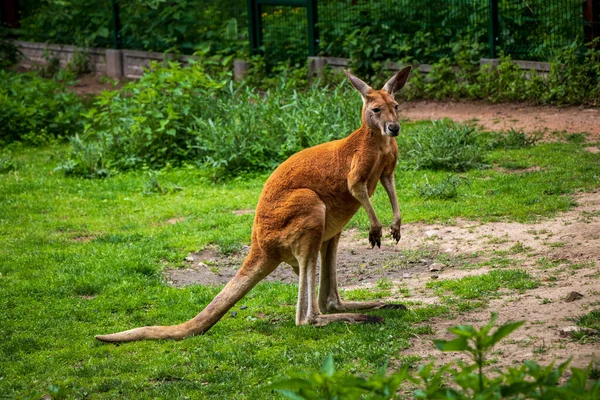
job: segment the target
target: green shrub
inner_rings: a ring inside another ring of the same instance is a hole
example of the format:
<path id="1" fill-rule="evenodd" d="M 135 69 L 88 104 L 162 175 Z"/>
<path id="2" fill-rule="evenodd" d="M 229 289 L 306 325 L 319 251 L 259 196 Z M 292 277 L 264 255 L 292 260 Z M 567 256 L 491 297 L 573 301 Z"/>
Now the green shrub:
<path id="1" fill-rule="evenodd" d="M 75 136 L 72 140 L 72 153 L 69 163 L 71 172 L 80 175 L 94 175 L 94 171 L 107 168 L 126 169 L 143 165 L 159 168 L 170 162 L 175 163 L 195 158 L 199 155 L 202 144 L 193 128 L 195 119 L 205 118 L 213 112 L 217 100 L 227 81 L 222 79 L 214 80 L 206 74 L 200 64 L 192 64 L 191 68 L 183 69 L 178 63 L 171 63 L 167 68 L 156 65 L 138 81 L 127 84 L 119 91 L 103 92 L 85 115 L 85 125 L 81 137 Z"/>
<path id="2" fill-rule="evenodd" d="M 15 141 L 25 141 L 35 144 L 43 143 L 52 138 L 57 138 L 76 133 L 83 126 L 81 117 L 83 106 L 80 98 L 67 90 L 68 83 L 52 79 L 45 79 L 31 73 L 19 74 L 0 70 L 0 127 L 0 143 L 7 143 Z"/>
<path id="3" fill-rule="evenodd" d="M 485 152 L 478 139 L 479 133 L 475 127 L 468 125 L 454 123 L 448 120 L 438 120 L 429 125 L 423 125 L 410 132 L 400 136 L 399 141 L 399 147 L 404 154 L 404 161 L 409 168 L 457 171 L 465 171 L 471 169 L 484 167 L 483 160 Z"/>

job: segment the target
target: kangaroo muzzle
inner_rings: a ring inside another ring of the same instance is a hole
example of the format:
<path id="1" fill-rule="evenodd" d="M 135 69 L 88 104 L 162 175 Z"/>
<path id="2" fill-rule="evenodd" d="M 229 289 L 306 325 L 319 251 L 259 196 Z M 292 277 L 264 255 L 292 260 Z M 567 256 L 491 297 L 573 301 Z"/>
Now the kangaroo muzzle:
<path id="1" fill-rule="evenodd" d="M 399 135 L 400 129 L 400 125 L 397 123 L 389 123 L 391 124 L 386 124 L 385 134 L 391 136 L 396 137 Z"/>

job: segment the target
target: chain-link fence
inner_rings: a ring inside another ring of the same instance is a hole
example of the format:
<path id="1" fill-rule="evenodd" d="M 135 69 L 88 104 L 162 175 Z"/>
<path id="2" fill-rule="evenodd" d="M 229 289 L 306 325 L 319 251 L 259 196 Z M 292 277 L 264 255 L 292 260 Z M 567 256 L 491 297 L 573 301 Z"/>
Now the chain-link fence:
<path id="1" fill-rule="evenodd" d="M 465 53 L 487 57 L 504 52 L 516 58 L 532 60 L 546 60 L 558 49 L 574 45 L 583 51 L 587 42 L 600 35 L 600 0 L 281 0 L 172 0 L 168 2 L 140 0 L 100 0 L 93 2 L 82 0 L 4 0 L 18 4 L 20 15 L 19 39 L 94 47 L 116 47 L 154 51 L 174 51 L 188 54 L 201 49 L 220 54 L 248 54 L 250 50 L 263 53 L 269 62 L 289 60 L 302 63 L 310 52 L 326 56 L 349 57 L 355 60 L 399 60 L 432 63 L 446 56 L 460 56 Z M 316 6 L 313 22 L 306 5 Z M 253 4 L 259 4 L 260 13 L 252 17 Z M 115 21 L 115 9 L 120 17 Z"/>
<path id="2" fill-rule="evenodd" d="M 20 19 L 17 37 L 26 40 L 93 47 L 118 47 L 159 52 L 174 51 L 189 54 L 197 50 L 210 46 L 213 52 L 248 52 L 248 32 L 247 5 L 245 0 L 173 0 L 169 1 L 123 0 L 73 0 L 66 2 L 59 0 L 18 0 Z"/>

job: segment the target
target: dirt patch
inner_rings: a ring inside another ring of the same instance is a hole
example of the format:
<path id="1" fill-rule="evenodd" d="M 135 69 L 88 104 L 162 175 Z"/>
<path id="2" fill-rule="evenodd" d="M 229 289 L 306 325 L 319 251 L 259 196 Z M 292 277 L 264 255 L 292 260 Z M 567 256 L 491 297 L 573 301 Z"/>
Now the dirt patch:
<path id="1" fill-rule="evenodd" d="M 592 146 L 588 147 L 586 147 L 585 150 L 591 153 L 597 154 L 595 153 L 600 153 L 600 148 Z"/>
<path id="2" fill-rule="evenodd" d="M 554 218 L 530 224 L 500 222 L 483 224 L 478 222 L 458 220 L 455 225 L 428 224 L 411 224 L 404 227 L 402 240 L 397 246 L 389 239 L 383 242 L 381 249 L 371 249 L 366 239 L 355 230 L 348 230 L 343 233 L 338 254 L 338 275 L 341 287 L 347 289 L 372 287 L 380 279 L 390 279 L 397 289 L 388 300 L 416 304 L 433 304 L 443 302 L 426 285 L 434 276 L 438 279 L 455 279 L 470 275 L 482 274 L 496 268 L 523 268 L 541 283 L 540 287 L 520 293 L 510 291 L 491 301 L 482 309 L 427 321 L 433 328 L 434 334 L 416 338 L 412 346 L 398 356 L 415 355 L 445 363 L 454 358 L 456 354 L 440 352 L 434 349 L 431 342 L 433 338 L 450 338 L 445 329 L 456 324 L 470 324 L 481 325 L 488 321 L 491 311 L 500 313 L 500 323 L 509 320 L 527 320 L 526 324 L 494 350 L 495 366 L 504 366 L 530 359 L 546 364 L 555 359 L 563 361 L 573 356 L 573 366 L 584 366 L 600 355 L 598 341 L 577 342 L 559 335 L 559 329 L 574 324 L 570 319 L 600 307 L 600 272 L 597 266 L 600 262 L 600 191 L 576 195 L 577 207 Z M 240 253 L 225 257 L 212 248 L 187 256 L 188 268 L 166 270 L 166 278 L 172 285 L 181 286 L 196 284 L 215 285 L 226 283 L 240 266 L 249 249 L 245 247 Z M 297 278 L 290 266 L 283 264 L 265 280 L 295 283 Z M 565 302 L 566 296 L 573 291 L 583 294 L 583 298 L 572 302 Z M 430 272 L 430 266 L 441 261 L 445 264 L 441 270 Z"/>
<path id="3" fill-rule="evenodd" d="M 343 232 L 338 253 L 338 279 L 341 286 L 350 287 L 354 285 L 373 283 L 380 279 L 385 278 L 399 280 L 428 272 L 430 264 L 434 262 L 433 254 L 436 250 L 424 248 L 419 250 L 430 258 L 416 259 L 412 256 L 404 254 L 401 246 L 396 246 L 391 242 L 383 243 L 381 249 L 372 249 L 367 243 L 367 239 L 358 238 L 359 233 L 356 229 Z M 166 275 L 168 282 L 176 286 L 184 286 L 196 284 L 209 285 L 225 284 L 232 278 L 241 265 L 250 248 L 246 246 L 238 253 L 227 256 L 221 256 L 215 248 L 209 248 L 199 253 L 192 253 L 186 259 L 188 268 L 167 270 Z M 297 282 L 297 277 L 291 266 L 284 263 L 264 280 L 291 283 Z"/>
<path id="4" fill-rule="evenodd" d="M 503 167 L 498 166 L 494 168 L 496 170 L 503 173 L 508 174 L 523 174 L 542 171 L 542 168 L 538 166 L 534 166 L 526 168 L 514 169 L 503 168 Z"/>
<path id="5" fill-rule="evenodd" d="M 177 223 L 185 221 L 187 219 L 184 217 L 174 217 L 165 221 L 166 224 L 173 225 L 177 224 Z"/>
<path id="6" fill-rule="evenodd" d="M 116 86 L 113 84 L 115 81 L 104 76 L 92 74 L 87 74 L 78 77 L 76 83 L 68 88 L 79 95 L 87 96 L 91 96 L 99 94 L 105 90 L 112 90 L 119 89 L 127 81 L 117 82 Z"/>
<path id="7" fill-rule="evenodd" d="M 495 131 L 502 131 L 512 128 L 529 132 L 545 132 L 562 131 L 570 133 L 589 132 L 588 141 L 600 141 L 600 109 L 592 108 L 574 107 L 535 106 L 520 104 L 492 104 L 481 102 L 451 102 L 413 101 L 400 104 L 400 115 L 410 120 L 436 119 L 447 118 L 460 122 L 473 121 L 487 129 Z"/>

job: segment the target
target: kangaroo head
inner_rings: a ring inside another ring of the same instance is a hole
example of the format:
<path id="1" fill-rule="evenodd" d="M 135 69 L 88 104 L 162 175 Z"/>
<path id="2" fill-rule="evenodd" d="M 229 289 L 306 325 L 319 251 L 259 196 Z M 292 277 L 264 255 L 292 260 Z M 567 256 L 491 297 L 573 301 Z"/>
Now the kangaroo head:
<path id="1" fill-rule="evenodd" d="M 372 131 L 379 132 L 383 135 L 397 137 L 400 131 L 400 126 L 398 122 L 398 104 L 394 98 L 394 94 L 404 86 L 410 73 L 411 68 L 409 65 L 390 78 L 381 90 L 375 90 L 360 79 L 354 76 L 348 71 L 345 72 L 354 88 L 358 90 L 361 95 L 363 102 L 362 119 L 363 125 L 367 127 Z"/>

